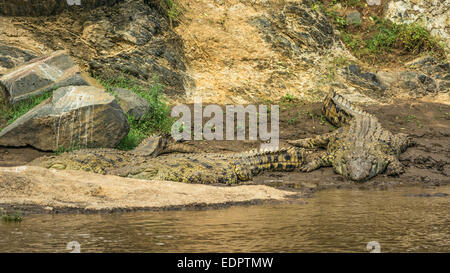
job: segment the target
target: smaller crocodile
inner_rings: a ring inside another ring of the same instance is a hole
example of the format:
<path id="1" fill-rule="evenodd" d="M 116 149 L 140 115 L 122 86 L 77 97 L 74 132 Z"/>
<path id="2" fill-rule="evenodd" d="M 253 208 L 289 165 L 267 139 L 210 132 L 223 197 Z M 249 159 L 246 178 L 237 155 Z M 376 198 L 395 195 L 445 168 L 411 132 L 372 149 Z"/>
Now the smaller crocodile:
<path id="1" fill-rule="evenodd" d="M 224 183 L 228 184 L 251 180 L 256 175 L 264 171 L 291 171 L 303 165 L 309 152 L 301 148 L 292 147 L 280 149 L 273 151 L 260 151 L 254 150 L 245 152 L 224 154 L 214 153 L 168 153 L 172 152 L 185 152 L 194 151 L 193 148 L 174 142 L 166 137 L 154 136 L 145 141 L 135 149 L 130 151 L 121 151 L 114 149 L 86 149 L 65 153 L 58 156 L 40 157 L 29 164 L 43 167 L 64 170 L 78 170 L 149 180 L 165 180 L 190 183 Z"/>
<path id="2" fill-rule="evenodd" d="M 413 145 L 413 141 L 405 133 L 393 134 L 389 131 L 383 128 L 376 117 L 364 111 L 353 105 L 342 96 L 331 90 L 325 99 L 323 110 L 327 119 L 334 125 L 340 128 L 332 132 L 312 138 L 301 139 L 287 142 L 294 146 L 312 149 L 323 148 L 326 150 L 319 151 L 303 166 L 299 168 L 303 171 L 309 172 L 321 167 L 332 166 L 335 172 L 355 181 L 361 181 L 366 180 L 386 171 L 388 175 L 397 175 L 404 172 L 404 168 L 398 159 L 399 155 L 409 147 Z"/>

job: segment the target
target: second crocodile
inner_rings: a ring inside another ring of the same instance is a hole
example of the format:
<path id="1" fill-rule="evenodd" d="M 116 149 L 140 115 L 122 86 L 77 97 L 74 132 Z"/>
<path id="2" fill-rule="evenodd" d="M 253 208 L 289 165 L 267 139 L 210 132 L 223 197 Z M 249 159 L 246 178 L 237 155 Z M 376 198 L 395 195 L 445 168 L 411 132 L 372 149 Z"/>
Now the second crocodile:
<path id="1" fill-rule="evenodd" d="M 341 95 L 331 91 L 325 99 L 324 104 L 324 110 L 326 118 L 334 125 L 340 128 L 330 133 L 311 138 L 289 141 L 290 144 L 298 147 L 314 149 L 321 148 L 325 149 L 320 151 L 303 166 L 300 169 L 307 172 L 317 169 L 321 167 L 332 166 L 335 172 L 355 181 L 361 181 L 366 180 L 386 171 L 388 175 L 397 175 L 403 173 L 404 169 L 398 158 L 401 152 L 413 144 L 412 140 L 404 133 L 394 134 L 383 128 L 376 117 L 364 111 L 353 105 Z"/>

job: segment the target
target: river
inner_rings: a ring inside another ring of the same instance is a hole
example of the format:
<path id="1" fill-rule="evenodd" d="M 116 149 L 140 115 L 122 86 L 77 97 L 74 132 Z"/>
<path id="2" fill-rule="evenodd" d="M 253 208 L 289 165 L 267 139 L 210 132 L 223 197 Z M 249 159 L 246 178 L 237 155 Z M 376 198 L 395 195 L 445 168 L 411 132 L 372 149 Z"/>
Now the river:
<path id="1" fill-rule="evenodd" d="M 271 204 L 255 206 L 239 206 L 215 210 L 142 212 L 82 215 L 84 214 L 27 215 L 21 223 L 0 222 L 0 252 L 71 252 L 66 248 L 69 242 L 82 252 L 369 252 L 366 248 L 369 242 L 375 241 L 381 252 L 450 252 L 450 195 L 450 187 L 440 187 L 432 189 L 426 189 L 414 187 L 403 187 L 389 190 L 327 190 L 316 193 L 313 197 L 303 199 L 287 204 Z M 434 197 L 419 197 L 410 195 L 444 193 Z"/>

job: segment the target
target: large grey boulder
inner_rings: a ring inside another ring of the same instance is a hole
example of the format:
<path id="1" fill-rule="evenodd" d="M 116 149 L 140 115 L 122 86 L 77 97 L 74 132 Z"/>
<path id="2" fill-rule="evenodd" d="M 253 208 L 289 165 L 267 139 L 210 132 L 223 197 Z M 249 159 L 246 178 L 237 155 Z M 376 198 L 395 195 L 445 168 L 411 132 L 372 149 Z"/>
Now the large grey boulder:
<path id="1" fill-rule="evenodd" d="M 49 55 L 34 59 L 5 73 L 0 79 L 0 88 L 3 92 L 3 95 L 12 103 L 34 96 L 59 87 L 81 85 L 92 85 L 94 80 L 87 75 L 81 72 L 79 68 L 65 51 L 56 51 Z"/>
<path id="2" fill-rule="evenodd" d="M 140 120 L 145 114 L 149 110 L 150 106 L 149 102 L 145 99 L 127 89 L 119 88 L 113 88 L 112 91 L 115 95 L 123 112 L 132 116 L 137 120 Z"/>
<path id="3" fill-rule="evenodd" d="M 24 147 L 29 145 L 41 150 L 50 151 L 55 151 L 61 148 L 88 147 L 114 147 L 128 134 L 129 125 L 126 117 L 113 96 L 101 89 L 90 86 L 70 86 L 61 88 L 53 92 L 53 96 L 30 111 L 5 128 L 0 133 L 0 146 Z"/>

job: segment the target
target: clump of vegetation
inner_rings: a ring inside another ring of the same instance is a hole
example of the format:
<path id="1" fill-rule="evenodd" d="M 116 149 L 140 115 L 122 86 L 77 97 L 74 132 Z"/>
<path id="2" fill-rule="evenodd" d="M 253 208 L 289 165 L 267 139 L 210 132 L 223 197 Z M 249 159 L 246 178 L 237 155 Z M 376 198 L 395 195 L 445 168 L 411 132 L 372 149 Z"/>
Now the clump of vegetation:
<path id="1" fill-rule="evenodd" d="M 288 93 L 280 99 L 285 102 L 293 102 L 295 99 L 294 95 L 293 95 L 289 93 Z"/>
<path id="2" fill-rule="evenodd" d="M 21 212 L 17 212 L 13 214 L 9 214 L 5 212 L 3 212 L 1 216 L 1 219 L 6 222 L 21 222 L 23 219 Z"/>
<path id="3" fill-rule="evenodd" d="M 155 133 L 164 134 L 170 133 L 173 122 L 173 120 L 170 115 L 170 107 L 165 100 L 162 91 L 163 85 L 159 83 L 157 76 L 153 78 L 153 83 L 148 88 L 144 87 L 133 80 L 129 79 L 123 75 L 116 79 L 112 79 L 108 80 L 100 79 L 100 83 L 104 86 L 106 90 L 114 95 L 112 88 L 117 87 L 127 89 L 135 93 L 148 101 L 150 105 L 148 110 L 141 119 L 136 120 L 135 117 L 127 114 L 128 121 L 130 125 L 130 130 L 128 134 L 117 147 L 118 149 L 125 150 L 130 150 L 134 148 L 145 138 L 150 135 Z"/>
<path id="4" fill-rule="evenodd" d="M 357 57 L 367 57 L 371 59 L 375 59 L 379 56 L 396 51 L 400 54 L 416 54 L 424 52 L 428 52 L 439 57 L 444 55 L 444 49 L 437 39 L 431 36 L 429 32 L 423 27 L 415 23 L 411 24 L 395 24 L 388 20 L 382 20 L 375 17 L 373 19 L 374 23 L 368 35 L 357 33 L 346 32 L 344 29 L 341 34 L 343 40 L 347 45 L 354 52 Z"/>
<path id="5" fill-rule="evenodd" d="M 439 40 L 431 35 L 427 29 L 418 23 L 406 24 L 397 24 L 385 19 L 380 19 L 382 9 L 367 6 L 365 1 L 357 0 L 345 0 L 341 1 L 331 0 L 323 1 L 310 1 L 310 6 L 314 9 L 319 9 L 329 17 L 334 25 L 339 31 L 342 40 L 357 58 L 366 60 L 371 63 L 396 62 L 404 60 L 407 61 L 410 57 L 415 56 L 420 53 L 426 53 L 438 58 L 444 57 L 446 53 L 445 48 Z M 361 24 L 348 24 L 344 10 L 350 9 L 357 10 L 363 15 Z"/>
<path id="6" fill-rule="evenodd" d="M 38 105 L 45 100 L 51 97 L 53 91 L 50 91 L 45 93 L 38 96 L 31 97 L 27 99 L 18 102 L 14 104 L 7 103 L 0 95 L 0 117 L 3 121 L 2 123 L 2 127 L 6 126 L 12 123 L 20 117 L 22 116 Z"/>
<path id="7" fill-rule="evenodd" d="M 147 0 L 147 2 L 151 5 L 155 7 L 166 16 L 169 20 L 170 27 L 173 28 L 173 26 L 174 22 L 178 23 L 183 10 L 182 7 L 178 1 L 174 0 Z"/>

